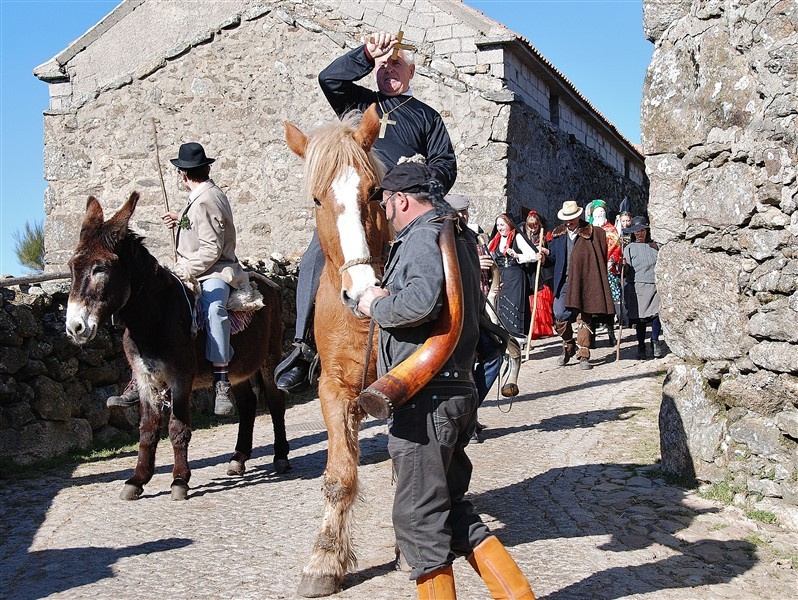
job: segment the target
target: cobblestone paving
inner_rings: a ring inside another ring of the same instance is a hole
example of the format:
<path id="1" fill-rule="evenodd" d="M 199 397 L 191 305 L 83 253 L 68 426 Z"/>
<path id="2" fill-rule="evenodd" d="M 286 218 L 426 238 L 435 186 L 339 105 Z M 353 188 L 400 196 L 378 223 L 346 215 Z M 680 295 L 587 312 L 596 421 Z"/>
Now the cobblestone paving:
<path id="1" fill-rule="evenodd" d="M 619 363 L 601 337 L 593 371 L 582 371 L 576 364 L 556 368 L 557 343 L 548 339 L 535 344 L 531 360 L 522 366 L 521 395 L 511 405 L 492 394 L 479 413 L 486 441 L 468 447 L 474 466 L 472 500 L 527 575 L 539 599 L 613 598 L 701 599 L 792 598 L 798 596 L 797 532 L 751 520 L 738 509 L 700 498 L 695 492 L 668 485 L 659 477 L 657 420 L 661 384 L 669 359 L 636 361 L 629 336 Z M 272 469 L 272 433 L 268 415 L 258 417 L 254 458 L 243 478 L 226 477 L 226 465 L 235 441 L 235 424 L 195 432 L 190 451 L 193 474 L 188 502 L 169 500 L 171 449 L 162 441 L 156 475 L 138 502 L 120 502 L 117 494 L 136 463 L 133 453 L 34 479 L 4 482 L 0 491 L 0 597 L 17 600 L 31 598 L 292 598 L 322 515 L 321 476 L 326 458 L 326 440 L 318 401 L 291 406 L 287 414 L 293 471 L 278 477 Z M 357 507 L 358 570 L 348 575 L 339 598 L 415 599 L 415 587 L 405 573 L 393 570 L 393 536 L 390 521 L 392 492 L 385 423 L 368 419 L 362 429 L 362 498 Z M 454 564 L 460 599 L 487 599 L 487 589 L 462 558 Z"/>

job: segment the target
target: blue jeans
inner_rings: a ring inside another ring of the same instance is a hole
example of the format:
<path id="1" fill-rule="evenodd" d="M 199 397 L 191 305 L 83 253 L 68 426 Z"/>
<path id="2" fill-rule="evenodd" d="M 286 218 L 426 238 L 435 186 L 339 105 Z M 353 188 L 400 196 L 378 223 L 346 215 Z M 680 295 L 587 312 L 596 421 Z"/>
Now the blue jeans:
<path id="1" fill-rule="evenodd" d="M 213 363 L 229 363 L 233 355 L 233 351 L 230 344 L 230 325 L 226 305 L 232 288 L 221 279 L 211 278 L 200 282 L 201 286 L 201 296 L 200 300 L 206 317 L 206 359 Z"/>
<path id="2" fill-rule="evenodd" d="M 494 358 L 483 362 L 479 362 L 475 367 L 473 372 L 475 384 L 477 390 L 478 406 L 481 406 L 489 391 L 498 377 L 500 372 L 503 356 L 500 354 Z"/>

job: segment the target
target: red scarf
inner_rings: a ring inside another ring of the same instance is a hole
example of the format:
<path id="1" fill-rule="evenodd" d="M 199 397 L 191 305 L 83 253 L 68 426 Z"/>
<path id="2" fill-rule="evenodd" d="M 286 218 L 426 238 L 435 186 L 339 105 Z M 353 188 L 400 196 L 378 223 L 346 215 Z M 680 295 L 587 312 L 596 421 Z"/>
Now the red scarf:
<path id="1" fill-rule="evenodd" d="M 491 253 L 496 252 L 499 246 L 501 238 L 501 234 L 497 232 L 497 233 L 494 237 L 489 244 L 488 248 Z M 506 255 L 508 248 L 509 250 L 512 246 L 516 231 L 515 229 L 511 229 L 507 237 L 507 243 L 504 250 L 502 254 Z"/>

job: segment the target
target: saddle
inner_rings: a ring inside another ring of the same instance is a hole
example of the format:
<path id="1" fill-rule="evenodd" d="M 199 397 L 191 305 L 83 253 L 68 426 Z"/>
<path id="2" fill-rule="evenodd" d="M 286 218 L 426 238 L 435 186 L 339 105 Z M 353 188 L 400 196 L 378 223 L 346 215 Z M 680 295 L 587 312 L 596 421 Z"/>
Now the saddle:
<path id="1" fill-rule="evenodd" d="M 237 334 L 246 329 L 256 311 L 264 307 L 263 295 L 258 288 L 257 283 L 250 278 L 250 273 L 247 273 L 247 278 L 238 287 L 233 289 L 228 299 L 226 306 L 231 327 L 231 335 Z M 200 285 L 195 277 L 179 269 L 174 269 L 174 273 L 187 289 L 195 295 L 193 310 L 193 334 L 205 328 L 206 316 L 200 301 Z"/>

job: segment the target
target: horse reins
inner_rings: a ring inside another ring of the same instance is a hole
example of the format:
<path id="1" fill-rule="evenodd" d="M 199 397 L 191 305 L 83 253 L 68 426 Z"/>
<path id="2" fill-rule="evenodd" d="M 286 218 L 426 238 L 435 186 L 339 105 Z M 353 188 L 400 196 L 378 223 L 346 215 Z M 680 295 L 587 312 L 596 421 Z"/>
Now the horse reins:
<path id="1" fill-rule="evenodd" d="M 345 271 L 354 266 L 361 265 L 385 265 L 383 258 L 377 258 L 369 256 L 370 257 L 362 257 L 353 259 L 346 262 L 338 269 L 339 274 L 343 274 Z"/>

